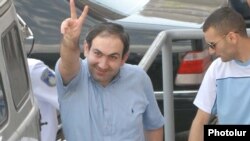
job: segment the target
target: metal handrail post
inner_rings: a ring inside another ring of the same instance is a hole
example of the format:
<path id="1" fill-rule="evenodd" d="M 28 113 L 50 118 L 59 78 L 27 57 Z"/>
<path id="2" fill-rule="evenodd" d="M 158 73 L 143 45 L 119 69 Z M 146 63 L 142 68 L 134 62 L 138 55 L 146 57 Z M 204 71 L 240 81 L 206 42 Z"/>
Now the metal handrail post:
<path id="1" fill-rule="evenodd" d="M 173 89 L 173 76 L 172 53 L 172 39 L 169 37 L 167 37 L 166 44 L 165 43 L 162 47 L 162 59 L 163 85 L 163 98 L 164 112 L 164 116 L 166 120 L 164 127 L 166 127 L 164 129 L 165 141 L 175 141 L 175 129 L 174 116 Z M 167 36 L 168 34 L 164 35 Z"/>
<path id="2" fill-rule="evenodd" d="M 139 64 L 139 66 L 143 68 L 146 72 L 147 71 L 153 62 L 159 52 L 162 50 L 162 55 L 163 85 L 163 96 L 164 114 L 165 120 L 164 131 L 165 141 L 175 141 L 175 130 L 174 113 L 174 109 L 173 88 L 173 75 L 172 52 L 172 48 L 173 40 L 178 39 L 182 40 L 183 39 L 200 39 L 203 37 L 203 33 L 201 29 L 175 29 L 171 30 L 166 30 L 159 33 L 152 44 L 143 57 Z"/>

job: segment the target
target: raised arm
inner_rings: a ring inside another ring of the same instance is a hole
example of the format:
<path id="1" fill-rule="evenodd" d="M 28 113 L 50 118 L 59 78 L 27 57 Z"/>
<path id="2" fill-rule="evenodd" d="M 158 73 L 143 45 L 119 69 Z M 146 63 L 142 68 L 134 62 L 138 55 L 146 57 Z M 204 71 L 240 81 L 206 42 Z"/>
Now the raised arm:
<path id="1" fill-rule="evenodd" d="M 61 32 L 63 36 L 62 39 L 61 43 L 60 54 L 61 58 L 59 64 L 59 71 L 62 77 L 64 84 L 66 84 L 71 80 L 72 80 L 74 76 L 78 73 L 80 66 L 80 55 L 79 40 L 81 32 L 81 30 L 87 16 L 88 10 L 88 6 L 85 6 L 83 11 L 79 18 L 77 16 L 75 4 L 74 0 L 70 0 L 70 13 L 71 17 L 64 20 L 61 25 Z"/>

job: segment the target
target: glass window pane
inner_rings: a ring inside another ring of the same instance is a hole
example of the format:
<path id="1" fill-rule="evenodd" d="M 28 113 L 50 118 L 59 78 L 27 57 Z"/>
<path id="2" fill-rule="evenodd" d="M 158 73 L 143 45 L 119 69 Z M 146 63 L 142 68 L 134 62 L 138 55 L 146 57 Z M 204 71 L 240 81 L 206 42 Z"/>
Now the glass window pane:
<path id="1" fill-rule="evenodd" d="M 4 91 L 3 86 L 2 78 L 0 74 L 0 127 L 4 122 L 5 121 L 6 121 L 8 113 L 7 112 L 7 106 L 6 102 L 7 104 Z"/>
<path id="2" fill-rule="evenodd" d="M 25 66 L 24 61 L 22 49 L 22 46 L 18 30 L 16 24 L 13 24 L 3 35 L 2 40 L 3 44 L 3 48 L 6 66 L 8 71 L 8 76 L 10 84 L 12 96 L 14 101 L 14 103 L 17 109 L 21 106 L 22 103 L 28 95 L 28 79 L 26 71 L 24 67 L 22 66 Z"/>

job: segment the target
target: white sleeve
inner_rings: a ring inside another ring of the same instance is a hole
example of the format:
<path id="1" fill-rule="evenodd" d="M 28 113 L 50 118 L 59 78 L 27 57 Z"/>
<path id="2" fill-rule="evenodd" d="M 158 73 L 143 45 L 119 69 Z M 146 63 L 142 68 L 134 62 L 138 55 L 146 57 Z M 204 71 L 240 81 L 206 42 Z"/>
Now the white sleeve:
<path id="1" fill-rule="evenodd" d="M 217 64 L 216 66 L 216 62 L 218 61 L 214 61 L 209 67 L 204 77 L 201 85 L 198 92 L 196 97 L 194 101 L 194 105 L 195 105 L 200 109 L 207 113 L 211 114 L 214 104 L 216 97 L 216 76 L 215 72 Z"/>
<path id="2" fill-rule="evenodd" d="M 56 82 L 55 75 L 54 71 L 52 70 L 46 65 L 42 62 L 38 60 L 32 59 L 28 59 L 28 63 L 30 74 L 32 86 L 32 89 L 35 97 L 41 101 L 47 102 L 48 103 L 55 107 L 57 109 L 59 109 L 58 98 L 56 86 Z"/>

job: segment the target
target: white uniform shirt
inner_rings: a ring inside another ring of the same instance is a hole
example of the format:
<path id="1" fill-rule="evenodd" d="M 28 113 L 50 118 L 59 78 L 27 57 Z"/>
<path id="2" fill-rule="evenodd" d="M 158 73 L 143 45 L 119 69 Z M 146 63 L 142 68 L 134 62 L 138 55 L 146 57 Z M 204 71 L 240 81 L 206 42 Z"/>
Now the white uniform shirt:
<path id="1" fill-rule="evenodd" d="M 41 119 L 41 123 L 43 124 L 41 127 L 41 141 L 55 141 L 58 128 L 57 111 L 57 109 L 59 109 L 58 99 L 56 86 L 55 79 L 54 71 L 52 70 L 41 61 L 40 60 L 32 59 L 28 58 L 28 63 L 30 74 L 33 92 L 39 108 L 40 109 Z"/>

